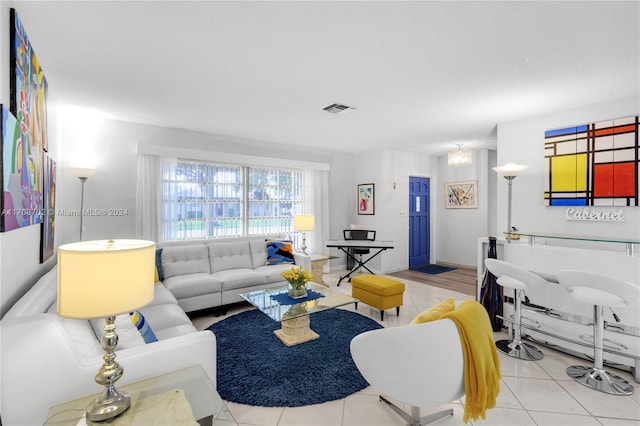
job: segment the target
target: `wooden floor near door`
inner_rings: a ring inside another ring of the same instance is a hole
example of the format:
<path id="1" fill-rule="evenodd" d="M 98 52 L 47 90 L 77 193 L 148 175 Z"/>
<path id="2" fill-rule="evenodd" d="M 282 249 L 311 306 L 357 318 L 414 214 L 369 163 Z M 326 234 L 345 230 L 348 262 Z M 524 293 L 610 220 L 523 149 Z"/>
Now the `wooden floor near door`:
<path id="1" fill-rule="evenodd" d="M 393 273 L 389 275 L 414 281 L 474 296 L 476 295 L 476 283 L 477 277 L 475 268 L 461 267 L 457 266 L 455 270 L 433 275 L 409 270 Z"/>

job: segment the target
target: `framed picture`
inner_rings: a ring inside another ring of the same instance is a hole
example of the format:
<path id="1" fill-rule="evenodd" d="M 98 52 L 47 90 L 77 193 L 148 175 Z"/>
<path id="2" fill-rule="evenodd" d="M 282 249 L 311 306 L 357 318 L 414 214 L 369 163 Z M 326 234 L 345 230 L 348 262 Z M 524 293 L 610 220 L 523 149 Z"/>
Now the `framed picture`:
<path id="1" fill-rule="evenodd" d="M 358 215 L 375 215 L 375 196 L 374 183 L 368 184 L 358 184 Z"/>
<path id="2" fill-rule="evenodd" d="M 48 84 L 38 58 L 31 44 L 25 29 L 14 8 L 10 8 L 10 111 L 18 121 L 24 133 L 28 131 L 35 142 L 41 146 L 44 151 L 48 151 L 47 126 L 47 106 Z"/>
<path id="3" fill-rule="evenodd" d="M 42 223 L 43 193 L 43 151 L 41 145 L 36 143 L 30 132 L 24 129 L 6 107 L 0 105 L 0 173 L 3 185 L 3 195 L 0 201 L 0 232 L 5 232 L 20 228 Z"/>
<path id="4" fill-rule="evenodd" d="M 445 183 L 445 208 L 477 208 L 477 181 L 462 181 Z"/>

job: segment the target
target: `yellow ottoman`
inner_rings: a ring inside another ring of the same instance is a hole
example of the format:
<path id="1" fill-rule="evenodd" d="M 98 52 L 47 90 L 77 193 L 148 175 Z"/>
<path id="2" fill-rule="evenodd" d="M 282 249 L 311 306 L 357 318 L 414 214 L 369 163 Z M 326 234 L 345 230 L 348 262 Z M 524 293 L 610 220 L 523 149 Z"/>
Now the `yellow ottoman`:
<path id="1" fill-rule="evenodd" d="M 395 307 L 398 316 L 400 308 L 403 304 L 403 294 L 406 286 L 403 282 L 387 277 L 375 275 L 360 275 L 351 278 L 352 292 L 352 297 L 375 308 L 380 309 L 381 313 L 381 320 L 384 321 L 384 310 Z M 357 310 L 357 302 L 355 306 Z"/>

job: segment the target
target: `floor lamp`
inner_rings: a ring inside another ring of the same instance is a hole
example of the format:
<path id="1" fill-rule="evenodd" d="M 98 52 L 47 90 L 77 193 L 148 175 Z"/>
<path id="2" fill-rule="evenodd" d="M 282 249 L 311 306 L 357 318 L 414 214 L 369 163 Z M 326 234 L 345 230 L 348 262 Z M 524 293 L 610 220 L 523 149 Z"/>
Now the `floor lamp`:
<path id="1" fill-rule="evenodd" d="M 525 170 L 530 166 L 526 165 L 518 165 L 509 163 L 503 166 L 494 167 L 493 170 L 505 178 L 508 182 L 508 223 L 507 242 L 511 244 L 512 234 L 511 216 L 512 208 L 512 181 Z"/>
<path id="2" fill-rule="evenodd" d="M 313 231 L 315 222 L 314 215 L 310 214 L 306 214 L 302 215 L 294 215 L 294 229 L 297 231 L 302 231 L 302 250 L 303 254 L 307 255 L 306 248 L 307 250 L 306 241 L 306 231 Z"/>
<path id="3" fill-rule="evenodd" d="M 84 200 L 84 184 L 88 178 L 96 173 L 96 170 L 91 168 L 71 168 L 71 172 L 78 177 L 81 182 L 81 192 L 80 215 L 80 224 L 79 241 L 82 241 L 83 224 L 84 208 L 83 210 Z"/>

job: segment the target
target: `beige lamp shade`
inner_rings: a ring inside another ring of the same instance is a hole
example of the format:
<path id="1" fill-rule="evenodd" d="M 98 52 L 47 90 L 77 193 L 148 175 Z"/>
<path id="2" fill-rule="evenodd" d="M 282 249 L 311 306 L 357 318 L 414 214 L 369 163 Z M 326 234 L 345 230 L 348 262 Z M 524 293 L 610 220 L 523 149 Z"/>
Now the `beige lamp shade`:
<path id="1" fill-rule="evenodd" d="M 493 166 L 493 170 L 499 174 L 504 177 L 515 177 L 521 174 L 525 170 L 530 166 L 528 165 L 519 165 L 510 163 L 502 166 L 494 167 Z"/>
<path id="2" fill-rule="evenodd" d="M 57 309 L 59 316 L 84 319 L 105 317 L 129 312 L 148 304 L 154 297 L 155 267 L 155 243 L 151 241 L 122 239 L 79 242 L 63 245 L 58 248 L 58 286 Z"/>
<path id="3" fill-rule="evenodd" d="M 315 222 L 314 215 L 310 214 L 306 214 L 302 215 L 294 215 L 294 229 L 298 231 L 313 231 Z"/>
<path id="4" fill-rule="evenodd" d="M 71 170 L 72 174 L 80 178 L 87 178 L 93 176 L 96 172 L 96 170 L 92 168 L 85 168 L 73 167 L 69 170 Z"/>

